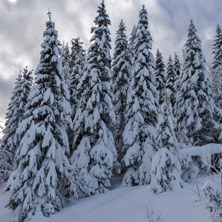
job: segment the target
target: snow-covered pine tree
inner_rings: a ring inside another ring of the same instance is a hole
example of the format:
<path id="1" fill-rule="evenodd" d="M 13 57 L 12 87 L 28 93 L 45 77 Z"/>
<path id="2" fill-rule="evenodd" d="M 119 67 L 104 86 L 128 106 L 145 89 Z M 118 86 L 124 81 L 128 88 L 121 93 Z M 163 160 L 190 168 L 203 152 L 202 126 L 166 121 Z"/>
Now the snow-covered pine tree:
<path id="1" fill-rule="evenodd" d="M 181 64 L 179 58 L 179 56 L 175 53 L 173 61 L 173 67 L 175 75 L 175 90 L 176 94 L 175 92 L 176 95 L 178 91 L 180 86 L 179 81 L 181 70 Z"/>
<path id="2" fill-rule="evenodd" d="M 70 52 L 68 43 L 64 43 L 63 41 L 62 48 L 62 57 L 61 55 L 62 61 L 62 70 L 64 78 L 68 87 L 69 89 L 70 87 L 70 76 L 71 72 L 70 67 Z"/>
<path id="3" fill-rule="evenodd" d="M 0 183 L 6 182 L 9 177 L 10 173 L 14 170 L 15 166 L 15 159 L 18 146 L 20 140 L 19 136 L 16 131 L 22 119 L 24 114 L 28 96 L 30 92 L 32 85 L 32 71 L 28 71 L 27 67 L 21 72 L 20 72 L 16 80 L 14 89 L 13 90 L 10 103 L 9 103 L 7 112 L 6 117 L 5 127 L 3 131 L 4 135 L 2 139 L 1 147 L 0 152 Z"/>
<path id="4" fill-rule="evenodd" d="M 222 108 L 222 67 L 222 30 L 220 25 L 218 23 L 216 30 L 216 35 L 214 40 L 213 49 L 213 60 L 211 70 L 212 86 L 212 90 L 215 95 L 217 105 L 221 108 Z"/>
<path id="5" fill-rule="evenodd" d="M 104 1 L 102 1 L 97 10 L 98 14 L 94 21 L 96 27 L 92 27 L 92 31 L 93 35 L 86 60 L 86 69 L 77 88 L 83 89 L 80 102 L 74 121 L 74 146 L 76 149 L 71 159 L 73 166 L 79 170 L 79 176 L 82 186 L 89 195 L 92 194 L 105 192 L 111 185 L 110 180 L 117 157 L 115 143 L 111 131 L 112 127 L 115 123 L 115 115 L 112 101 L 113 97 L 111 83 L 112 78 L 111 69 L 111 58 L 110 54 L 111 44 L 110 32 L 108 27 L 111 23 L 107 13 L 106 12 Z"/>
<path id="6" fill-rule="evenodd" d="M 49 21 L 46 22 L 46 29 L 43 34 L 44 39 L 41 45 L 40 62 L 36 70 L 35 84 L 31 90 L 28 99 L 27 107 L 23 119 L 18 128 L 17 132 L 21 137 L 20 145 L 16 154 L 17 158 L 18 167 L 11 175 L 8 181 L 7 188 L 13 191 L 7 206 L 15 211 L 13 221 L 18 222 L 29 220 L 39 209 L 45 216 L 49 216 L 59 210 L 63 206 L 62 193 L 69 180 L 71 167 L 68 160 L 69 152 L 69 144 L 66 129 L 72 126 L 70 115 L 69 93 L 63 76 L 61 75 L 62 71 L 62 63 L 60 57 L 61 52 L 57 38 L 58 35 L 54 24 L 51 20 L 51 14 L 49 11 Z"/>
<path id="7" fill-rule="evenodd" d="M 175 97 L 176 92 L 175 87 L 176 89 L 176 80 L 177 80 L 174 70 L 173 61 L 171 56 L 169 56 L 167 65 L 166 69 L 165 80 L 166 84 L 165 82 L 165 88 L 168 89 L 169 96 L 173 111 L 173 114 L 175 109 L 176 95 Z"/>
<path id="8" fill-rule="evenodd" d="M 209 78 L 209 74 L 206 69 L 206 65 L 203 53 L 201 47 L 201 41 L 197 35 L 197 31 L 194 25 L 192 20 L 191 20 L 188 31 L 188 38 L 186 43 L 184 47 L 184 62 L 183 69 L 180 80 L 180 89 L 178 93 L 177 99 L 176 110 L 176 121 L 177 137 L 180 143 L 184 143 L 187 145 L 201 145 L 206 144 L 211 142 L 215 142 L 218 136 L 218 126 L 214 119 L 215 107 L 211 87 L 211 83 Z"/>
<path id="9" fill-rule="evenodd" d="M 136 25 L 134 25 L 131 32 L 129 39 L 129 43 L 128 45 L 129 51 L 130 61 L 130 65 L 131 67 L 134 63 L 134 59 L 135 47 L 135 39 L 136 37 L 137 29 Z"/>
<path id="10" fill-rule="evenodd" d="M 174 127 L 174 119 L 172 110 L 172 106 L 170 100 L 171 90 L 167 89 L 165 90 L 164 91 L 164 101 L 161 107 L 158 118 L 157 130 L 156 145 L 156 146 L 158 150 L 164 147 L 170 150 L 171 152 L 176 154 L 178 151 L 178 142 L 175 134 Z"/>
<path id="11" fill-rule="evenodd" d="M 135 62 L 132 70 L 130 88 L 127 100 L 126 116 L 127 122 L 123 134 L 124 150 L 125 154 L 122 160 L 124 167 L 126 170 L 122 184 L 127 185 L 146 184 L 150 182 L 151 159 L 154 153 L 154 144 L 155 129 L 157 121 L 158 93 L 157 95 L 155 76 L 154 71 L 155 63 L 154 58 L 151 52 L 152 44 L 152 39 L 148 27 L 147 11 L 144 4 L 139 14 L 139 19 L 135 41 Z"/>
<path id="12" fill-rule="evenodd" d="M 160 106 L 163 102 L 164 98 L 165 79 L 165 67 L 163 59 L 161 52 L 160 52 L 158 48 L 157 50 L 156 57 L 156 61 L 155 74 L 156 78 L 157 90 L 159 94 L 159 104 Z"/>
<path id="13" fill-rule="evenodd" d="M 115 140 L 119 158 L 122 158 L 121 151 L 123 144 L 122 139 L 122 135 L 125 124 L 125 120 L 124 116 L 126 109 L 127 95 L 128 91 L 129 77 L 129 68 L 130 64 L 129 57 L 128 44 L 127 37 L 125 33 L 126 29 L 123 20 L 121 20 L 119 26 L 119 28 L 116 33 L 116 38 L 114 51 L 112 67 L 113 75 L 113 80 L 114 98 L 113 102 L 115 107 L 116 119 L 116 125 L 114 134 L 115 136 Z"/>
<path id="14" fill-rule="evenodd" d="M 130 86 L 131 78 L 132 78 L 131 76 L 132 70 L 134 63 L 135 46 L 135 41 L 137 29 L 136 25 L 134 25 L 131 32 L 128 43 L 129 59 L 129 79 L 127 92 L 129 93 L 130 91 Z"/>
<path id="15" fill-rule="evenodd" d="M 151 179 L 151 187 L 154 193 L 160 193 L 168 191 L 172 191 L 176 189 L 180 188 L 183 186 L 183 182 L 181 178 L 181 167 L 180 162 L 177 156 L 174 154 L 168 149 L 164 147 L 163 147 L 156 153 L 152 160 Z"/>
<path id="16" fill-rule="evenodd" d="M 155 193 L 159 193 L 175 189 L 173 188 L 178 188 L 182 186 L 181 171 L 181 167 L 180 162 L 178 158 L 178 143 L 175 135 L 174 128 L 174 119 L 172 110 L 172 106 L 170 101 L 171 89 L 166 89 L 164 93 L 164 101 L 161 107 L 161 110 L 158 117 L 157 134 L 156 142 L 158 151 L 153 158 L 152 162 L 151 179 L 151 185 L 152 189 Z"/>
<path id="17" fill-rule="evenodd" d="M 73 38 L 72 41 L 72 62 L 71 60 L 72 66 L 70 82 L 70 96 L 71 112 L 71 116 L 73 121 L 79 101 L 81 96 L 81 92 L 84 90 L 80 88 L 77 89 L 77 85 L 78 85 L 83 74 L 84 69 L 85 59 L 86 54 L 85 51 L 82 46 L 83 42 L 81 42 L 80 38 Z"/>

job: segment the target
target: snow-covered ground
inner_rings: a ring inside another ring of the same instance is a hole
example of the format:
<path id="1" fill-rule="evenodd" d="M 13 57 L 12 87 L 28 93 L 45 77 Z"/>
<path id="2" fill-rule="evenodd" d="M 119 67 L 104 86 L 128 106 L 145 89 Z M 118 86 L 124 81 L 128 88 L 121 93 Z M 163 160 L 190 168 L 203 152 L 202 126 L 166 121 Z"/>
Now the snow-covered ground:
<path id="1" fill-rule="evenodd" d="M 147 222 L 146 205 L 148 209 L 153 209 L 157 216 L 161 214 L 159 222 L 210 222 L 209 214 L 204 205 L 197 201 L 197 198 L 192 190 L 195 190 L 196 185 L 194 184 L 188 184 L 182 189 L 171 192 L 168 192 L 156 195 L 151 192 L 150 186 L 124 187 L 119 187 L 103 194 L 84 199 L 72 206 L 64 209 L 60 212 L 48 218 L 38 215 L 33 217 L 32 222 Z M 9 197 L 9 193 L 4 193 L 1 189 L 0 194 L 0 222 L 9 222 L 12 215 L 12 212 L 4 207 Z M 207 178 L 201 178 L 195 181 L 201 188 Z"/>

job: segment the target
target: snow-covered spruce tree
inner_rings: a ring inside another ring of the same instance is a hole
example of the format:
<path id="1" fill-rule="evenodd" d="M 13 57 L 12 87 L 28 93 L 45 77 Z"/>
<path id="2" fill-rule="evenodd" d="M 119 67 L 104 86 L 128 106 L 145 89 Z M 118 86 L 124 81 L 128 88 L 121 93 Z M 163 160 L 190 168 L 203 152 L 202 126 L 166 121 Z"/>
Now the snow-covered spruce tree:
<path id="1" fill-rule="evenodd" d="M 176 92 L 175 87 L 176 89 L 176 79 L 177 81 L 176 76 L 174 70 L 173 61 L 171 56 L 169 56 L 167 65 L 166 69 L 165 80 L 166 84 L 165 82 L 165 88 L 168 89 L 169 96 L 173 111 L 173 114 L 175 109 L 176 95 L 175 97 Z"/>
<path id="2" fill-rule="evenodd" d="M 83 89 L 77 89 L 77 85 L 78 85 L 83 74 L 85 61 L 85 51 L 82 46 L 83 42 L 81 42 L 80 38 L 76 38 L 72 39 L 72 62 L 71 60 L 72 66 L 70 82 L 70 96 L 71 112 L 71 116 L 73 121 L 76 111 L 81 95 L 81 93 Z"/>
<path id="3" fill-rule="evenodd" d="M 176 95 L 179 90 L 180 86 L 179 80 L 181 71 L 181 65 L 178 55 L 175 53 L 173 61 L 173 67 L 175 75 L 175 93 Z"/>
<path id="4" fill-rule="evenodd" d="M 16 154 L 17 158 L 18 167 L 11 175 L 8 181 L 7 188 L 13 191 L 7 206 L 15 211 L 13 221 L 18 222 L 29 220 L 39 209 L 45 216 L 49 216 L 59 210 L 63 205 L 62 193 L 70 178 L 70 165 L 68 160 L 69 150 L 69 144 L 66 129 L 72 127 L 70 115 L 69 93 L 64 78 L 61 74 L 62 64 L 60 57 L 61 52 L 57 38 L 58 35 L 54 23 L 49 15 L 50 20 L 46 22 L 46 29 L 43 34 L 44 39 L 41 45 L 40 62 L 36 70 L 35 84 L 31 90 L 28 99 L 27 107 L 23 119 L 18 128 L 17 132 L 21 137 L 20 145 Z"/>
<path id="5" fill-rule="evenodd" d="M 201 145 L 206 144 L 211 142 L 215 142 L 218 136 L 218 126 L 214 119 L 215 107 L 211 87 L 211 83 L 209 78 L 209 74 L 206 69 L 205 61 L 204 56 L 202 52 L 201 45 L 201 41 L 198 36 L 197 32 L 192 20 L 191 20 L 188 31 L 188 38 L 186 43 L 184 47 L 184 62 L 183 69 L 180 80 L 180 89 L 178 93 L 177 99 L 176 110 L 176 123 L 177 137 L 180 143 L 184 143 L 187 145 Z"/>
<path id="6" fill-rule="evenodd" d="M 178 157 L 174 154 L 168 149 L 164 147 L 159 150 L 155 155 L 152 160 L 151 179 L 151 187 L 154 193 L 160 193 L 168 191 L 172 191 L 176 189 L 180 188 L 183 186 L 183 182 L 181 178 L 181 166 Z"/>
<path id="7" fill-rule="evenodd" d="M 71 159 L 73 166 L 79 170 L 79 178 L 82 186 L 89 195 L 92 194 L 105 192 L 111 185 L 110 180 L 117 157 L 114 139 L 111 130 L 112 127 L 115 123 L 115 115 L 112 100 L 113 97 L 111 83 L 112 76 L 111 71 L 111 58 L 110 54 L 111 44 L 110 32 L 108 27 L 111 23 L 107 13 L 106 12 L 104 1 L 102 1 L 97 10 L 98 14 L 94 21 L 95 25 L 92 29 L 93 36 L 91 39 L 91 43 L 86 60 L 86 69 L 77 88 L 83 89 L 80 102 L 74 121 L 74 146 L 76 149 Z"/>
<path id="8" fill-rule="evenodd" d="M 125 155 L 122 160 L 124 167 L 126 171 L 123 180 L 122 185 L 129 185 L 146 184 L 150 182 L 151 159 L 154 153 L 154 143 L 155 129 L 157 121 L 158 93 L 157 94 L 154 70 L 155 62 L 151 52 L 152 44 L 152 39 L 148 27 L 147 11 L 144 4 L 139 14 L 139 21 L 137 27 L 137 32 L 135 40 L 135 62 L 132 71 L 132 77 L 130 85 L 130 91 L 128 95 L 126 113 L 125 117 L 127 121 L 123 134 L 123 139 Z"/>
<path id="9" fill-rule="evenodd" d="M 70 67 L 70 52 L 68 43 L 64 43 L 63 41 L 62 48 L 62 57 L 61 55 L 62 63 L 62 70 L 64 78 L 68 87 L 69 89 L 70 87 L 70 76 L 71 72 Z"/>
<path id="10" fill-rule="evenodd" d="M 160 49 L 157 49 L 156 58 L 156 63 L 155 72 L 156 80 L 157 90 L 159 94 L 159 105 L 161 105 L 163 103 L 164 97 L 165 79 L 165 67 L 162 55 L 159 50 Z"/>
<path id="11" fill-rule="evenodd" d="M 6 117 L 5 127 L 3 131 L 4 135 L 2 140 L 0 152 L 0 183 L 6 182 L 9 177 L 10 173 L 14 170 L 16 164 L 15 163 L 16 152 L 18 148 L 18 145 L 20 140 L 19 136 L 16 131 L 23 117 L 25 111 L 25 107 L 27 103 L 27 99 L 32 86 L 32 71 L 28 71 L 27 67 L 21 72 L 20 72 L 16 80 L 14 89 L 13 90 L 10 103 L 9 103 L 7 112 Z"/>
<path id="12" fill-rule="evenodd" d="M 174 127 L 174 119 L 172 110 L 172 106 L 170 100 L 171 90 L 167 89 L 165 90 L 164 91 L 164 101 L 161 107 L 158 118 L 156 144 L 156 146 L 158 150 L 164 147 L 170 150 L 172 153 L 177 154 L 178 150 L 178 142 L 175 134 Z"/>
<path id="13" fill-rule="evenodd" d="M 172 106 L 170 100 L 170 96 L 172 92 L 168 88 L 165 91 L 164 101 L 161 107 L 161 110 L 158 117 L 157 134 L 156 142 L 158 151 L 153 158 L 152 162 L 151 177 L 151 185 L 152 189 L 155 193 L 159 193 L 178 188 L 182 187 L 181 170 L 181 166 L 178 157 L 178 143 L 175 135 L 174 128 L 174 119 L 172 110 Z"/>
<path id="14" fill-rule="evenodd" d="M 119 29 L 117 30 L 116 35 L 115 47 L 114 51 L 112 67 L 113 75 L 113 80 L 114 98 L 113 102 L 115 107 L 116 118 L 116 122 L 115 133 L 114 131 L 116 145 L 117 147 L 118 155 L 121 159 L 121 151 L 123 144 L 122 139 L 122 135 L 125 124 L 124 113 L 125 115 L 127 98 L 129 79 L 129 68 L 130 64 L 129 57 L 128 44 L 127 37 L 125 33 L 126 30 L 124 22 L 121 20 L 119 25 Z"/>
<path id="15" fill-rule="evenodd" d="M 135 41 L 137 30 L 137 29 L 136 25 L 134 25 L 131 32 L 129 39 L 129 45 L 128 43 L 129 53 L 130 61 L 130 65 L 131 67 L 134 63 L 134 59 L 135 47 Z"/>
<path id="16" fill-rule="evenodd" d="M 212 85 L 212 91 L 214 92 L 216 100 L 217 105 L 221 108 L 222 108 L 222 67 L 222 30 L 219 24 L 218 23 L 216 30 L 216 35 L 214 40 L 213 49 L 213 60 L 211 69 Z"/>

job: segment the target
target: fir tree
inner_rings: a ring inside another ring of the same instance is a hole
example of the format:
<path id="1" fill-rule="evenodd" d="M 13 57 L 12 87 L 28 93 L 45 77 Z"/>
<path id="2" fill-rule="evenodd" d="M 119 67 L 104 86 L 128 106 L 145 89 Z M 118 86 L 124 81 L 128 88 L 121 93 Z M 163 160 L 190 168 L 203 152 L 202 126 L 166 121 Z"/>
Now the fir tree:
<path id="1" fill-rule="evenodd" d="M 173 67 L 175 75 L 175 93 L 176 91 L 175 96 L 179 90 L 180 86 L 179 80 L 181 72 L 181 66 L 179 58 L 177 54 L 175 54 L 174 57 L 173 63 Z"/>
<path id="2" fill-rule="evenodd" d="M 128 90 L 129 76 L 129 67 L 130 63 L 129 59 L 128 44 L 127 37 L 125 33 L 126 30 L 125 25 L 122 20 L 121 20 L 118 31 L 116 33 L 115 49 L 114 50 L 112 69 L 113 71 L 113 79 L 114 97 L 114 101 L 116 116 L 115 139 L 120 158 L 121 158 L 121 149 L 123 144 L 122 141 L 122 135 L 125 124 L 124 114 L 126 110 L 126 103 Z"/>
<path id="3" fill-rule="evenodd" d="M 211 69 L 212 85 L 212 91 L 214 92 L 216 99 L 216 101 L 219 107 L 222 108 L 222 95 L 221 97 L 222 89 L 222 30 L 219 24 L 218 23 L 216 30 L 216 35 L 214 40 L 213 49 L 213 60 Z"/>
<path id="4" fill-rule="evenodd" d="M 15 164 L 15 159 L 18 146 L 20 140 L 19 136 L 16 131 L 22 119 L 24 114 L 28 96 L 32 86 L 32 71 L 28 71 L 27 66 L 22 73 L 20 72 L 17 78 L 15 83 L 15 87 L 13 90 L 10 103 L 9 102 L 8 109 L 6 115 L 5 127 L 3 131 L 4 135 L 2 140 L 0 154 L 0 183 L 6 182 L 12 170 L 14 170 Z"/>
<path id="5" fill-rule="evenodd" d="M 157 88 L 159 95 L 159 105 L 161 105 L 163 103 L 164 97 L 165 79 L 165 66 L 163 60 L 162 54 L 160 53 L 159 49 L 157 49 L 156 58 L 156 63 L 155 72 Z"/>
<path id="6" fill-rule="evenodd" d="M 125 155 L 122 160 L 126 171 L 123 180 L 123 185 L 128 185 L 145 184 L 150 182 L 150 176 L 151 160 L 154 150 L 154 142 L 155 128 L 157 120 L 157 115 L 158 97 L 156 89 L 156 85 L 154 71 L 155 62 L 151 52 L 152 44 L 152 39 L 148 27 L 148 23 L 147 12 L 144 5 L 139 14 L 139 19 L 135 41 L 135 62 L 132 71 L 132 77 L 130 85 L 130 91 L 127 100 L 126 116 L 127 122 L 123 134 L 123 139 Z"/>
<path id="7" fill-rule="evenodd" d="M 77 87 L 83 74 L 85 61 L 85 51 L 82 46 L 83 42 L 81 42 L 79 38 L 76 38 L 72 39 L 72 68 L 70 82 L 70 96 L 71 112 L 71 116 L 73 121 L 76 111 L 81 95 L 81 93 L 82 89 L 78 89 Z"/>
<path id="8" fill-rule="evenodd" d="M 62 75 L 63 75 L 65 80 L 68 87 L 69 89 L 70 87 L 70 77 L 71 79 L 70 74 L 71 74 L 70 65 L 70 52 L 68 43 L 63 43 L 62 48 L 62 73 L 63 71 Z"/>
<path id="9" fill-rule="evenodd" d="M 129 48 L 130 63 L 131 67 L 134 63 L 134 59 L 135 47 L 135 41 L 137 30 L 137 28 L 135 24 L 133 27 L 130 35 L 128 48 Z"/>
<path id="10" fill-rule="evenodd" d="M 173 109 L 174 111 L 176 99 L 175 93 L 176 93 L 175 87 L 176 85 L 176 76 L 174 70 L 173 61 L 171 56 L 169 56 L 169 57 L 166 69 L 165 82 L 166 80 L 165 88 L 168 89 L 170 101 Z"/>
<path id="11" fill-rule="evenodd" d="M 168 89 L 167 88 L 164 92 L 165 96 L 164 97 L 164 101 L 161 107 L 161 109 L 158 117 L 157 132 L 156 144 L 158 149 L 160 149 L 164 147 L 168 149 L 173 153 L 177 153 L 178 147 L 178 142 L 175 135 L 174 126 L 174 119 L 172 110 L 172 106 L 170 100 L 171 91 Z"/>
<path id="12" fill-rule="evenodd" d="M 153 158 L 152 162 L 151 177 L 151 187 L 154 193 L 160 193 L 168 191 L 172 191 L 175 189 L 181 188 L 183 184 L 183 182 L 181 178 L 181 166 L 178 157 L 168 149 L 164 147 L 157 152 Z"/>
<path id="13" fill-rule="evenodd" d="M 102 1 L 97 10 L 98 14 L 94 21 L 95 25 L 92 29 L 93 36 L 91 39 L 91 45 L 88 51 L 86 62 L 86 69 L 77 88 L 83 88 L 80 102 L 74 121 L 74 147 L 77 148 L 71 159 L 74 167 L 80 170 L 79 172 L 81 184 L 88 194 L 101 193 L 105 191 L 111 186 L 110 181 L 112 174 L 113 167 L 117 157 L 114 139 L 111 131 L 112 127 L 115 122 L 115 115 L 112 102 L 112 88 L 110 83 L 112 78 L 111 69 L 111 58 L 110 54 L 111 44 L 110 32 L 108 27 L 111 23 L 107 13 L 106 12 L 104 1 Z"/>
<path id="14" fill-rule="evenodd" d="M 21 137 L 21 141 L 17 153 L 16 152 L 18 167 L 11 175 L 7 186 L 12 192 L 9 202 L 7 206 L 15 211 L 13 221 L 25 221 L 30 219 L 38 210 L 42 211 L 43 215 L 48 216 L 59 210 L 63 206 L 62 193 L 70 177 L 70 165 L 68 160 L 69 150 L 69 144 L 66 129 L 71 127 L 70 109 L 68 88 L 65 83 L 64 77 L 61 75 L 62 67 L 60 56 L 61 52 L 57 38 L 57 32 L 51 19 L 49 11 L 49 21 L 46 22 L 46 29 L 43 34 L 44 39 L 41 45 L 40 62 L 36 70 L 35 84 L 30 93 L 28 99 L 27 107 L 22 121 L 19 125 L 17 132 Z"/>
<path id="15" fill-rule="evenodd" d="M 215 142 L 218 136 L 218 126 L 214 119 L 215 107 L 212 95 L 211 86 L 209 79 L 209 75 L 206 69 L 205 61 L 204 56 L 202 52 L 201 45 L 201 41 L 197 35 L 197 31 L 194 25 L 192 19 L 188 31 L 188 38 L 186 43 L 184 47 L 184 62 L 183 69 L 180 80 L 180 89 L 178 93 L 176 109 L 177 109 L 176 119 L 177 129 L 177 133 L 179 142 L 184 143 L 188 145 L 201 145 L 206 144 L 210 142 Z"/>
<path id="16" fill-rule="evenodd" d="M 175 188 L 182 187 L 181 171 L 181 167 L 180 162 L 178 158 L 178 143 L 175 135 L 174 128 L 174 119 L 172 110 L 172 106 L 170 100 L 171 90 L 166 88 L 165 93 L 164 99 L 158 119 L 157 132 L 157 136 L 156 140 L 158 151 L 155 155 L 152 161 L 151 180 L 151 187 L 154 192 L 157 193 L 165 192 L 169 190 L 173 190 Z"/>

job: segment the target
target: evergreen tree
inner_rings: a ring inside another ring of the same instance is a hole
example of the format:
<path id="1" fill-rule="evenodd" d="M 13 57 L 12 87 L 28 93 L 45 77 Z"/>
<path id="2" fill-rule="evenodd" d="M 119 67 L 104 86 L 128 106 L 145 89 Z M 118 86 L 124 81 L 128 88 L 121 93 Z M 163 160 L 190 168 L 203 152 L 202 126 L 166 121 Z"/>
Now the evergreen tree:
<path id="1" fill-rule="evenodd" d="M 176 91 L 175 96 L 179 90 L 180 86 L 179 80 L 181 71 L 181 66 L 179 58 L 177 54 L 175 54 L 174 57 L 173 63 L 173 67 L 175 75 L 175 93 Z"/>
<path id="2" fill-rule="evenodd" d="M 126 171 L 123 180 L 123 185 L 128 185 L 145 184 L 150 182 L 150 176 L 151 160 L 154 150 L 154 142 L 155 128 L 157 121 L 157 115 L 158 97 L 156 89 L 156 85 L 154 71 L 155 62 L 151 52 L 152 44 L 152 39 L 148 27 L 148 23 L 147 12 L 144 5 L 139 14 L 139 19 L 135 42 L 135 62 L 132 71 L 132 77 L 130 85 L 130 91 L 128 95 L 126 113 L 125 118 L 127 121 L 123 134 L 124 150 L 125 154 L 122 160 Z"/>
<path id="3" fill-rule="evenodd" d="M 161 110 L 158 118 L 157 133 L 156 143 L 159 150 L 155 155 L 152 161 L 151 180 L 151 187 L 154 192 L 157 193 L 165 192 L 169 190 L 173 190 L 175 188 L 182 187 L 181 171 L 181 167 L 180 162 L 178 158 L 178 143 L 175 135 L 173 122 L 174 122 L 173 114 L 170 100 L 171 90 L 166 88 L 165 92 L 164 101 L 161 107 Z"/>
<path id="4" fill-rule="evenodd" d="M 10 103 L 9 103 L 7 112 L 6 117 L 5 127 L 3 131 L 4 135 L 2 140 L 0 152 L 0 183 L 6 182 L 9 177 L 10 173 L 14 170 L 16 153 L 20 139 L 16 131 L 22 119 L 24 114 L 28 96 L 32 86 L 32 71 L 28 71 L 27 66 L 22 73 L 20 72 L 17 78 L 15 83 L 15 87 L 13 90 Z"/>
<path id="5" fill-rule="evenodd" d="M 46 29 L 43 34 L 44 39 L 41 45 L 40 62 L 36 70 L 35 84 L 30 93 L 28 99 L 27 107 L 22 121 L 19 125 L 17 132 L 21 137 L 20 145 L 16 154 L 17 158 L 18 167 L 12 174 L 9 179 L 7 187 L 12 193 L 7 206 L 15 211 L 13 221 L 24 221 L 29 220 L 39 209 L 45 216 L 49 216 L 60 209 L 63 205 L 62 197 L 62 193 L 70 178 L 70 165 L 68 160 L 69 152 L 69 144 L 66 129 L 71 127 L 70 109 L 68 88 L 62 75 L 62 63 L 60 57 L 61 52 L 57 38 L 57 32 L 55 29 L 54 22 L 51 21 L 50 12 L 49 13 L 49 21 L 46 22 Z"/>
<path id="6" fill-rule="evenodd" d="M 130 66 L 133 66 L 134 62 L 135 45 L 135 41 L 137 30 L 137 28 L 135 24 L 133 27 L 130 35 L 128 48 L 129 48 L 130 64 Z"/>
<path id="7" fill-rule="evenodd" d="M 181 166 L 178 157 L 168 149 L 164 147 L 157 152 L 153 158 L 152 162 L 151 177 L 151 187 L 154 193 L 160 193 L 168 191 L 172 191 L 175 189 L 181 188 L 183 184 L 183 182 L 181 178 Z"/>
<path id="8" fill-rule="evenodd" d="M 77 148 L 71 159 L 73 166 L 79 170 L 80 179 L 82 186 L 86 191 L 89 194 L 101 193 L 105 191 L 111 186 L 110 179 L 112 175 L 112 171 L 117 158 L 115 144 L 111 130 L 115 121 L 115 115 L 112 102 L 113 97 L 111 83 L 112 76 L 111 71 L 111 58 L 110 54 L 111 44 L 110 32 L 108 27 L 111 23 L 107 13 L 106 12 L 104 1 L 102 1 L 97 10 L 98 14 L 94 21 L 95 25 L 92 29 L 93 36 L 91 39 L 91 43 L 86 60 L 86 69 L 77 88 L 83 88 L 80 102 L 74 121 L 74 147 Z"/>
<path id="9" fill-rule="evenodd" d="M 70 67 L 70 52 L 68 43 L 63 43 L 62 48 L 62 73 L 63 71 L 62 75 L 63 75 L 65 80 L 68 87 L 69 89 L 70 87 L 70 76 L 71 72 Z"/>
<path id="10" fill-rule="evenodd" d="M 156 144 L 158 149 L 160 149 L 164 147 L 170 150 L 171 152 L 176 154 L 178 150 L 178 142 L 175 135 L 174 126 L 174 119 L 172 110 L 172 106 L 170 100 L 171 91 L 168 89 L 167 88 L 164 92 L 165 96 L 164 97 L 164 101 L 161 107 L 161 109 L 158 117 L 157 132 Z"/>
<path id="11" fill-rule="evenodd" d="M 168 89 L 170 101 L 173 109 L 174 111 L 176 99 L 175 92 L 176 94 L 176 79 L 177 81 L 176 76 L 174 70 L 173 61 L 171 56 L 169 56 L 169 57 L 166 69 L 165 82 L 166 80 L 165 88 Z"/>
<path id="12" fill-rule="evenodd" d="M 188 31 L 188 38 L 186 43 L 184 47 L 184 62 L 182 74 L 180 80 L 180 89 L 178 93 L 177 102 L 177 107 L 176 105 L 177 112 L 176 116 L 177 132 L 179 142 L 184 143 L 188 145 L 201 145 L 206 144 L 210 142 L 214 142 L 218 136 L 218 126 L 214 119 L 215 107 L 212 95 L 211 86 L 209 79 L 209 74 L 206 69 L 205 61 L 204 56 L 202 52 L 201 45 L 201 41 L 197 35 L 197 31 L 194 25 L 192 20 L 191 20 Z"/>
<path id="13" fill-rule="evenodd" d="M 222 90 L 222 30 L 219 24 L 218 23 L 216 30 L 216 35 L 214 40 L 213 49 L 213 60 L 211 69 L 212 81 L 212 91 L 214 92 L 216 99 L 216 101 L 220 108 L 222 108 L 222 94 L 221 96 Z"/>
<path id="14" fill-rule="evenodd" d="M 164 97 L 165 79 L 165 66 L 163 60 L 162 54 L 160 53 L 159 49 L 157 49 L 156 58 L 155 77 L 156 76 L 157 89 L 159 94 L 159 105 L 161 105 L 163 103 Z"/>
<path id="15" fill-rule="evenodd" d="M 82 46 L 83 42 L 81 42 L 79 38 L 76 38 L 72 39 L 72 69 L 70 83 L 70 96 L 71 112 L 71 116 L 73 121 L 76 111 L 81 95 L 81 93 L 82 89 L 78 89 L 77 87 L 83 74 L 85 61 L 85 51 Z"/>
<path id="16" fill-rule="evenodd" d="M 125 124 L 124 114 L 126 110 L 126 103 L 128 90 L 129 76 L 129 67 L 130 63 L 129 59 L 128 44 L 127 37 L 125 33 L 126 30 L 125 25 L 122 20 L 121 20 L 118 31 L 116 33 L 115 49 L 114 50 L 112 69 L 113 71 L 113 79 L 114 97 L 114 101 L 116 116 L 115 139 L 120 158 L 121 158 L 121 149 L 123 144 L 122 139 L 122 135 Z"/>

